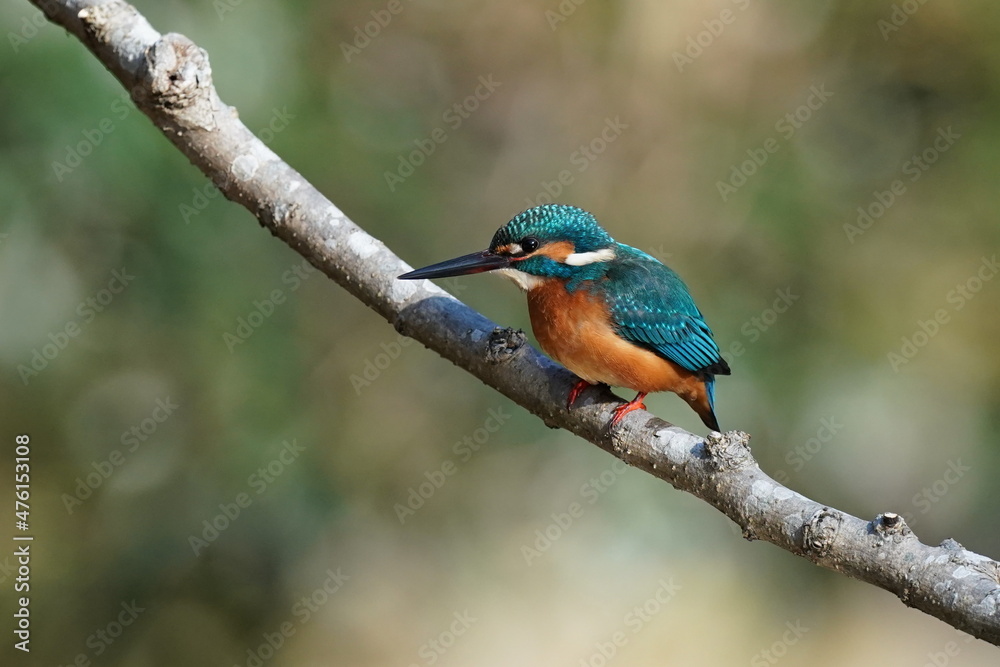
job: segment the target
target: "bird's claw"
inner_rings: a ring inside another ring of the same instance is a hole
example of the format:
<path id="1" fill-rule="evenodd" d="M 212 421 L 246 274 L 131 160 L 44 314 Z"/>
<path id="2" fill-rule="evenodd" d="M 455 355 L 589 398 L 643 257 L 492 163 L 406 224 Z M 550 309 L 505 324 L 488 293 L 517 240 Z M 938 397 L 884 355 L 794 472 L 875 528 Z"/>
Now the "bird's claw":
<path id="1" fill-rule="evenodd" d="M 570 410 L 579 396 L 584 390 L 593 385 L 585 380 L 579 380 L 570 391 L 567 402 L 567 410 Z"/>
<path id="2" fill-rule="evenodd" d="M 635 399 L 619 406 L 614 409 L 612 418 L 610 422 L 610 427 L 614 427 L 630 412 L 641 409 L 645 410 L 644 400 L 646 393 L 640 393 Z"/>

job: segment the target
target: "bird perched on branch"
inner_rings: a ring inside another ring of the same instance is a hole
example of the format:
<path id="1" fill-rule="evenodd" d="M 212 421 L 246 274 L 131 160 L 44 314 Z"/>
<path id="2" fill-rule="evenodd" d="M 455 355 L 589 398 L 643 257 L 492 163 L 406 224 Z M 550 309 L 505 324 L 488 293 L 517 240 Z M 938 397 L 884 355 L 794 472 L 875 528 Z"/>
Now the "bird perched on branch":
<path id="1" fill-rule="evenodd" d="M 487 250 L 452 259 L 401 275 L 400 279 L 439 278 L 492 271 L 505 275 L 526 292 L 532 329 L 544 352 L 581 378 L 568 395 L 568 409 L 589 385 L 603 384 L 629 388 L 639 393 L 635 399 L 615 408 L 611 422 L 614 427 L 628 412 L 645 407 L 643 400 L 649 392 L 672 391 L 688 403 L 711 430 L 720 430 L 714 409 L 714 376 L 731 374 L 711 331 L 681 278 L 657 259 L 637 249 L 615 241 L 588 212 L 574 206 L 550 204 L 523 211 L 496 232 Z"/>

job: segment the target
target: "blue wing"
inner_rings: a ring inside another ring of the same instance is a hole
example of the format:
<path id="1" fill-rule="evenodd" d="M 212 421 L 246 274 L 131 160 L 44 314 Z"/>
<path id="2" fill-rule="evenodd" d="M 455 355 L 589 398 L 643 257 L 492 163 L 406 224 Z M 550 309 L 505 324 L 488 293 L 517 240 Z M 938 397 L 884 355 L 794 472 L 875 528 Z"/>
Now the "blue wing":
<path id="1" fill-rule="evenodd" d="M 730 374 L 730 368 L 722 356 L 711 331 L 681 278 L 666 266 L 644 253 L 627 247 L 628 255 L 612 263 L 607 272 L 608 284 L 614 285 L 614 294 L 609 296 L 612 320 L 620 335 L 626 339 L 650 349 L 710 382 L 715 374 Z"/>

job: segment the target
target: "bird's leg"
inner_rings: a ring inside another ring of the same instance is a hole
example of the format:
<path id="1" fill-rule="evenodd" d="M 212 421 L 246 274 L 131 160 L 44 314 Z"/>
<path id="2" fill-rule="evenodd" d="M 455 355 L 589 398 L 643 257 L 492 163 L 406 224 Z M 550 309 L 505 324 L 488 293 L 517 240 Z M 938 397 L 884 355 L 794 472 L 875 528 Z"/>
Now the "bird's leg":
<path id="1" fill-rule="evenodd" d="M 612 427 L 618 424 L 624 416 L 633 411 L 639 409 L 646 409 L 643 400 L 648 394 L 644 392 L 639 392 L 635 399 L 629 402 L 619 406 L 613 411 L 613 416 L 610 422 Z"/>
<path id="2" fill-rule="evenodd" d="M 589 382 L 581 379 L 574 385 L 569 394 L 567 404 L 567 410 L 571 409 L 573 405 L 583 390 L 593 385 Z"/>

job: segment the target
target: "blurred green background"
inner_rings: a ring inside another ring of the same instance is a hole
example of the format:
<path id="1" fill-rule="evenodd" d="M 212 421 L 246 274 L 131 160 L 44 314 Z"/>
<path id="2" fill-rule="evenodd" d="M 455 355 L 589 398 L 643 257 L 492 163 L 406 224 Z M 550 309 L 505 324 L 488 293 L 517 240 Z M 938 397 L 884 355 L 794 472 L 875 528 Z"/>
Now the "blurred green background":
<path id="1" fill-rule="evenodd" d="M 0 365 L 3 488 L 13 479 L 13 437 L 27 432 L 32 442 L 33 652 L 27 657 L 11 648 L 12 557 L 0 556 L 6 664 L 219 665 L 996 665 L 997 650 L 901 604 L 889 594 L 818 568 L 766 544 L 746 542 L 720 513 L 541 421 L 417 344 L 405 344 L 387 324 L 262 229 L 245 210 L 223 199 L 123 96 L 121 87 L 81 45 L 21 0 L 0 6 L 5 43 L 0 49 Z M 164 0 L 137 4 L 158 30 L 182 32 L 209 52 L 219 93 L 268 144 L 367 230 L 417 267 L 484 247 L 495 229 L 525 207 L 551 198 L 592 210 L 616 238 L 658 256 L 686 278 L 734 369 L 717 387 L 722 426 L 747 430 L 764 470 L 811 498 L 868 519 L 885 510 L 903 513 L 924 543 L 952 537 L 976 552 L 1000 555 L 997 429 L 1000 425 L 1000 282 L 997 271 L 1000 140 L 1000 16 L 989 2 L 601 2 L 268 2 Z M 529 328 L 523 295 L 494 277 L 467 277 L 446 283 L 460 298 L 503 325 Z M 697 417 L 673 395 L 648 399 L 654 413 L 702 434 Z"/>

